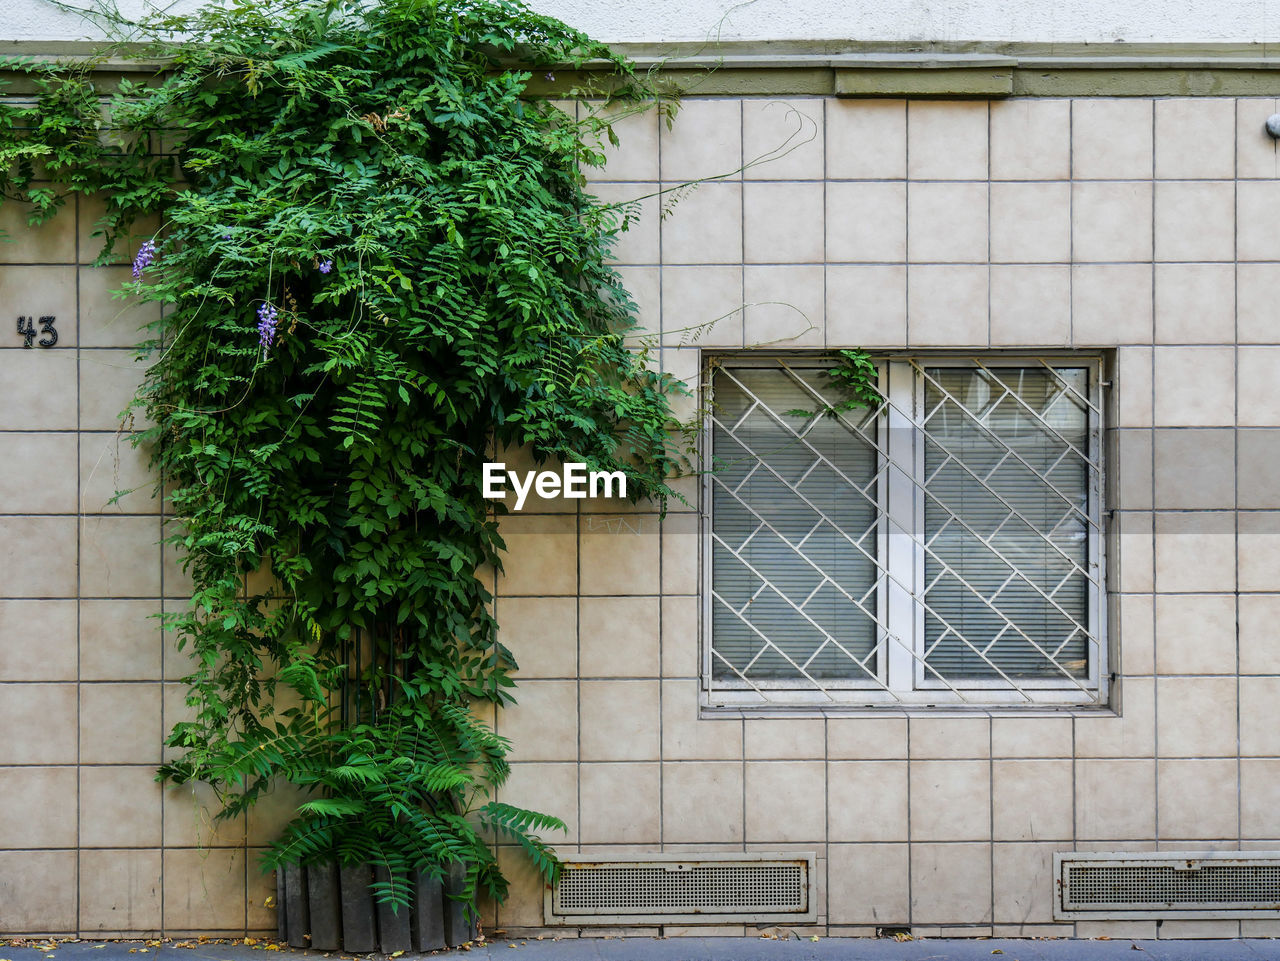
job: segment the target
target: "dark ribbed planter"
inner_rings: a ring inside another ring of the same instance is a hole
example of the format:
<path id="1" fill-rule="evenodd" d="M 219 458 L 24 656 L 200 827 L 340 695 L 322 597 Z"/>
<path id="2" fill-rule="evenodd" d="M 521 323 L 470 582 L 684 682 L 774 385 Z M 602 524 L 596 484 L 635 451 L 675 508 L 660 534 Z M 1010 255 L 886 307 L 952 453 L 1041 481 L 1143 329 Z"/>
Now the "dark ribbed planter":
<path id="1" fill-rule="evenodd" d="M 293 947 L 362 952 L 426 951 L 461 945 L 476 937 L 475 925 L 467 920 L 463 902 L 448 896 L 462 891 L 466 869 L 455 863 L 445 885 L 418 873 L 414 880 L 414 893 L 411 908 L 394 913 L 389 905 L 376 902 L 370 887 L 375 878 L 375 869 L 367 865 L 339 868 L 335 861 L 306 866 L 292 865 L 277 874 L 278 934 Z M 386 880 L 386 871 L 377 868 L 376 879 Z"/>

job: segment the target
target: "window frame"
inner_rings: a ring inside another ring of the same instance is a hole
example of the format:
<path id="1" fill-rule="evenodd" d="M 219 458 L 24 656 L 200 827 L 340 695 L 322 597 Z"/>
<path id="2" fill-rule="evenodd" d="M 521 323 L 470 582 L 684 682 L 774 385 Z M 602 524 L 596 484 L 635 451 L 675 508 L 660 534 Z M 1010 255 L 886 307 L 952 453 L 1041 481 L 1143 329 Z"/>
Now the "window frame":
<path id="1" fill-rule="evenodd" d="M 1016 712 L 1097 708 L 1109 703 L 1112 653 L 1108 641 L 1106 493 L 1106 365 L 1100 353 L 1064 350 L 955 352 L 930 350 L 872 354 L 879 369 L 879 388 L 889 403 L 876 426 L 877 566 L 888 572 L 876 586 L 876 682 L 868 678 L 824 679 L 819 688 L 806 681 L 718 679 L 712 677 L 714 480 L 708 471 L 701 475 L 701 558 L 700 705 L 703 710 L 748 713 L 853 711 L 894 709 L 1011 711 Z M 924 417 L 926 367 L 1084 369 L 1086 373 L 1087 450 L 1086 497 L 1087 672 L 1076 683 L 1052 678 L 1025 678 L 1012 684 L 1002 679 L 939 680 L 924 678 L 925 605 L 917 600 L 923 590 L 926 553 L 921 543 L 925 532 Z M 710 463 L 715 411 L 711 380 L 717 367 L 776 367 L 782 362 L 798 369 L 829 369 L 835 358 L 830 352 L 799 349 L 749 352 L 703 351 L 701 409 L 704 415 L 700 440 L 704 463 Z M 909 518 L 911 538 L 889 536 L 891 510 L 900 523 Z M 910 622 L 910 650 L 888 635 Z M 910 478 L 899 467 L 909 462 Z"/>

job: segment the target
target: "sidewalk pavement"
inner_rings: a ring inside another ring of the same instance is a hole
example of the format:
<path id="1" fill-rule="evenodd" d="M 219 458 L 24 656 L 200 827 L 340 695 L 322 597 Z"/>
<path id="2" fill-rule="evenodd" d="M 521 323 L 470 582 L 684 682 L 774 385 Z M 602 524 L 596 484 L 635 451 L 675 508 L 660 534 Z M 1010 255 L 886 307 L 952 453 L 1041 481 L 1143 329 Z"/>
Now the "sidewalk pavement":
<path id="1" fill-rule="evenodd" d="M 475 943 L 469 948 L 424 955 L 407 953 L 396 961 L 412 961 L 417 958 L 464 959 L 468 961 L 993 961 L 993 956 L 1001 961 L 1280 961 L 1280 939 L 1134 941 L 1130 940 L 926 939 L 900 942 L 889 939 L 829 938 L 818 940 L 773 940 L 757 938 L 677 938 L 595 938 L 494 941 Z M 250 946 L 237 942 L 63 941 L 50 950 L 48 941 L 26 942 L 33 946 L 13 947 L 0 938 L 0 961 L 267 961 L 305 961 L 311 959 L 385 958 L 381 955 L 354 956 L 338 952 L 302 951 L 263 942 Z"/>

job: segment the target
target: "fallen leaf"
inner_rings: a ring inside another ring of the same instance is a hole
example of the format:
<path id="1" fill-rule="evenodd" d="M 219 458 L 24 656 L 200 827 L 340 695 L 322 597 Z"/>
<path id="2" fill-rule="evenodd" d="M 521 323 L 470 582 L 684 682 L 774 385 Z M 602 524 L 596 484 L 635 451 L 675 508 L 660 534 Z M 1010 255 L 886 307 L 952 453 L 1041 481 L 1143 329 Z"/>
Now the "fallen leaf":
<path id="1" fill-rule="evenodd" d="M 390 957 L 395 958 L 402 956 L 405 952 L 403 950 L 399 950 L 391 953 Z"/>
<path id="2" fill-rule="evenodd" d="M 815 935 L 814 935 L 810 937 L 811 942 L 819 942 L 819 936 Z"/>

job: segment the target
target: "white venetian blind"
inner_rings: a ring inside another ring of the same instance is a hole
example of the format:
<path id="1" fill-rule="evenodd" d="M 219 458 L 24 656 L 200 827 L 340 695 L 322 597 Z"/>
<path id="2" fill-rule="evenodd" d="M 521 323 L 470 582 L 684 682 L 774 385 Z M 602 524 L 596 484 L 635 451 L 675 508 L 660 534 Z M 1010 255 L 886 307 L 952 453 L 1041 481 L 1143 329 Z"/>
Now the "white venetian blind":
<path id="1" fill-rule="evenodd" d="M 838 418 L 810 413 L 839 400 L 821 371 L 778 366 L 762 367 L 719 367 L 713 375 L 712 478 L 712 676 L 718 680 L 775 681 L 814 679 L 866 680 L 877 669 L 872 652 L 875 645 L 876 452 L 865 436 Z M 865 412 L 852 412 L 847 419 L 859 423 Z"/>
<path id="2" fill-rule="evenodd" d="M 1088 579 L 1088 413 L 1081 398 L 1088 395 L 1088 371 L 1083 369 L 1011 368 L 981 369 L 932 367 L 925 370 L 924 474 L 925 502 L 925 654 L 928 680 L 935 671 L 946 679 L 1062 679 L 1087 675 Z"/>

